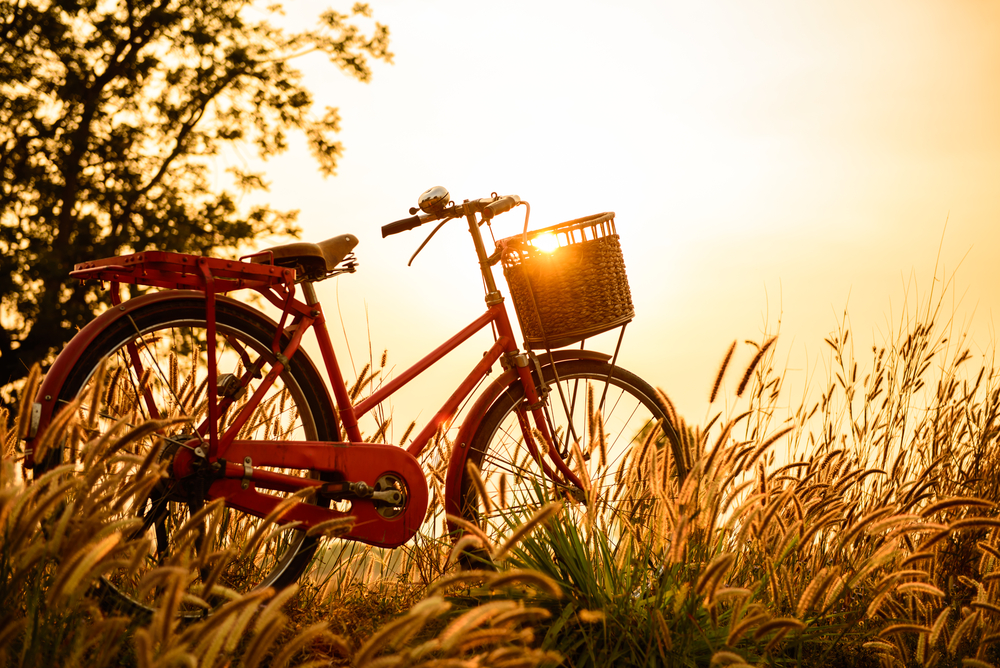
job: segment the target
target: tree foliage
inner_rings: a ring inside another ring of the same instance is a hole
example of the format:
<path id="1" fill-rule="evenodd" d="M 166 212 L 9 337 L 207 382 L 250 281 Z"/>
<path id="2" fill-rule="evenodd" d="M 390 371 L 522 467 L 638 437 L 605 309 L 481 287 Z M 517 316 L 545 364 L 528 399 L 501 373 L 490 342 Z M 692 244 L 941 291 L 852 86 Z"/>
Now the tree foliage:
<path id="1" fill-rule="evenodd" d="M 294 59 L 318 51 L 349 76 L 367 82 L 372 58 L 391 61 L 387 28 L 375 22 L 368 36 L 357 25 L 371 15 L 368 6 L 356 3 L 349 16 L 328 9 L 315 29 L 294 33 L 277 26 L 281 6 L 264 7 L 247 0 L 0 0 L 0 386 L 23 377 L 32 363 L 52 356 L 100 307 L 94 288 L 68 279 L 74 262 L 155 248 L 196 254 L 230 250 L 261 233 L 295 233 L 295 212 L 278 212 L 266 206 L 240 207 L 238 192 L 267 188 L 262 176 L 232 168 L 234 187 L 220 190 L 215 158 L 226 145 L 253 146 L 264 159 L 286 149 L 290 132 L 303 132 L 323 174 L 333 175 L 342 146 L 334 139 L 339 119 L 336 109 L 316 110 Z"/>

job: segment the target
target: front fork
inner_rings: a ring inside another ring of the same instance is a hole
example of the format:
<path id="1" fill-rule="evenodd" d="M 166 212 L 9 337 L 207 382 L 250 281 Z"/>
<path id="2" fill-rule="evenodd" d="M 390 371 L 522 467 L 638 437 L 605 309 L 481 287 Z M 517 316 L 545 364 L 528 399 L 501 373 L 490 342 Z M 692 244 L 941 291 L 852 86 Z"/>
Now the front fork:
<path id="1" fill-rule="evenodd" d="M 549 419 L 552 410 L 549 404 L 551 394 L 540 365 L 534 355 L 529 356 L 535 367 L 538 380 L 536 384 L 528 366 L 516 365 L 517 372 L 525 389 L 524 405 L 516 409 L 518 420 L 525 442 L 533 459 L 541 465 L 546 476 L 555 483 L 562 483 L 570 487 L 582 490 L 584 486 L 578 476 L 572 472 L 563 455 L 559 450 L 554 421 Z M 546 454 L 539 451 L 535 436 L 536 432 L 548 445 Z M 572 431 L 572 421 L 568 420 L 568 429 Z M 567 433 L 567 438 L 574 438 L 574 433 Z M 528 356 L 521 355 L 517 357 L 523 358 Z M 546 461 L 545 454 L 551 462 Z M 533 420 L 535 427 L 530 424 Z"/>

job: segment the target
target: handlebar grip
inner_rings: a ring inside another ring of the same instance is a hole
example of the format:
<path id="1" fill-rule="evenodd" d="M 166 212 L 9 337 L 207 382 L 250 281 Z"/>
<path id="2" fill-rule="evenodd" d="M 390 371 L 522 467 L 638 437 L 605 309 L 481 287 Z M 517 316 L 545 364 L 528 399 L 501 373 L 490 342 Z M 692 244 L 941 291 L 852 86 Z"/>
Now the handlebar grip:
<path id="1" fill-rule="evenodd" d="M 420 226 L 422 222 L 419 216 L 412 216 L 412 217 L 400 220 L 384 225 L 381 229 L 383 238 L 395 234 L 410 230 Z"/>
<path id="2" fill-rule="evenodd" d="M 483 209 L 482 218 L 487 221 L 490 220 L 495 216 L 509 211 L 520 203 L 520 198 L 515 195 L 502 197 L 488 205 Z"/>

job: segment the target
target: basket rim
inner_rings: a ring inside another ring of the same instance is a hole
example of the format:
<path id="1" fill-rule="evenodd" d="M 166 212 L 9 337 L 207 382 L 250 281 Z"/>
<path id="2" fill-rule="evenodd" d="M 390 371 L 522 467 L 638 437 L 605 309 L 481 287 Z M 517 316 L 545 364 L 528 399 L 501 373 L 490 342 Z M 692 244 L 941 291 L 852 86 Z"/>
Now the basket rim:
<path id="1" fill-rule="evenodd" d="M 633 306 L 628 312 L 613 320 L 589 327 L 559 332 L 554 336 L 550 334 L 529 336 L 522 328 L 522 335 L 525 346 L 532 349 L 551 349 L 565 347 L 630 323 L 635 317 L 635 311 Z"/>
<path id="2" fill-rule="evenodd" d="M 613 233 L 617 233 L 614 226 L 615 211 L 594 214 L 563 222 L 550 226 L 503 238 L 496 241 L 496 247 L 519 245 L 523 247 L 525 239 L 529 240 L 546 233 L 563 233 L 577 230 L 611 221 Z"/>

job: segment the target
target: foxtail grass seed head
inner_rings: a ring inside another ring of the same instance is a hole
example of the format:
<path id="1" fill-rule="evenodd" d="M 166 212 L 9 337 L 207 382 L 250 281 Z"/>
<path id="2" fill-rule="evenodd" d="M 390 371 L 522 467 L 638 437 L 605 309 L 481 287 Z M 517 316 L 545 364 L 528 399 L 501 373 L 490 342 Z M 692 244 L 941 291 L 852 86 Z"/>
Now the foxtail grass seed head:
<path id="1" fill-rule="evenodd" d="M 493 543 L 484 531 L 474 523 L 460 517 L 449 514 L 447 517 L 447 522 L 462 530 L 470 533 L 479 539 L 485 549 L 493 552 Z"/>
<path id="2" fill-rule="evenodd" d="M 519 526 L 511 533 L 503 544 L 493 550 L 492 557 L 496 562 L 502 560 L 512 548 L 516 546 L 522 539 L 538 526 L 543 525 L 562 510 L 563 504 L 558 501 L 553 501 L 535 511 L 531 518 Z M 488 545 L 488 541 L 483 542 Z"/>
<path id="3" fill-rule="evenodd" d="M 578 442 L 575 439 L 571 441 L 571 452 L 576 463 L 577 470 L 576 472 L 583 486 L 585 491 L 589 491 L 592 484 L 586 458 L 583 453 Z"/>
<path id="4" fill-rule="evenodd" d="M 814 606 L 816 602 L 823 594 L 827 587 L 835 577 L 836 573 L 827 568 L 822 568 L 815 576 L 808 586 L 804 590 L 799 600 L 796 610 L 796 617 L 803 619 Z"/>
<path id="5" fill-rule="evenodd" d="M 748 665 L 742 656 L 737 653 L 725 650 L 721 650 L 714 653 L 710 661 L 710 666 L 717 667 L 741 668 Z"/>
<path id="6" fill-rule="evenodd" d="M 358 375 L 355 384 L 349 389 L 349 397 L 352 403 L 355 403 L 358 397 L 363 390 L 368 380 L 367 375 L 371 367 L 371 363 L 366 363 Z"/>
<path id="7" fill-rule="evenodd" d="M 712 561 L 705 569 L 700 576 L 695 590 L 698 595 L 707 595 L 710 599 L 714 597 L 714 592 L 723 577 L 735 561 L 735 555 L 731 553 L 726 553 L 716 556 Z"/>
<path id="8" fill-rule="evenodd" d="M 597 410 L 594 405 L 594 385 L 588 383 L 587 387 L 586 406 L 588 421 L 588 433 L 592 435 L 595 433 L 596 429 L 594 422 L 597 414 Z"/>
<path id="9" fill-rule="evenodd" d="M 356 518 L 352 517 L 342 517 L 325 521 L 315 525 L 308 529 L 306 533 L 310 536 L 337 537 L 350 532 L 356 522 Z"/>
<path id="10" fill-rule="evenodd" d="M 411 422 L 405 431 L 402 437 L 399 442 L 400 445 L 405 445 L 410 435 L 414 429 L 416 425 L 416 421 L 411 421 Z M 440 440 L 436 444 L 440 449 Z"/>
<path id="11" fill-rule="evenodd" d="M 595 421 L 597 429 L 597 438 L 599 449 L 599 466 L 602 470 L 608 465 L 608 457 L 607 440 L 603 416 L 601 413 L 597 413 L 595 417 Z"/>
<path id="12" fill-rule="evenodd" d="M 777 631 L 781 631 L 796 630 L 800 631 L 804 629 L 806 625 L 801 621 L 797 619 L 788 617 L 778 617 L 765 622 L 758 626 L 754 632 L 754 640 L 760 640 L 765 637 L 770 633 Z"/>
<path id="13" fill-rule="evenodd" d="M 737 342 L 734 340 L 724 357 L 718 371 L 710 393 L 709 402 L 710 404 L 714 402 L 717 396 L 726 370 L 730 362 L 736 347 Z"/>
<path id="14" fill-rule="evenodd" d="M 595 624 L 604 622 L 606 618 L 605 612 L 598 610 L 581 609 L 577 612 L 577 616 L 580 621 L 585 624 Z"/>
<path id="15" fill-rule="evenodd" d="M 85 422 L 87 429 L 92 431 L 96 428 L 97 420 L 99 416 L 100 402 L 104 393 L 103 389 L 107 374 L 107 360 L 103 360 L 99 365 L 94 377 L 91 381 L 91 387 L 89 393 L 89 407 Z"/>
<path id="16" fill-rule="evenodd" d="M 542 591 L 555 598 L 562 598 L 564 594 L 562 589 L 554 579 L 538 571 L 523 569 L 513 569 L 496 575 L 488 580 L 487 586 L 491 589 L 499 589 L 517 584 L 528 585 Z"/>
<path id="17" fill-rule="evenodd" d="M 31 368 L 21 392 L 22 399 L 19 404 L 19 408 L 17 417 L 18 433 L 18 437 L 23 440 L 27 438 L 31 420 L 30 415 L 35 396 L 40 385 L 41 375 L 40 367 L 36 362 Z"/>
<path id="18" fill-rule="evenodd" d="M 481 476 L 479 468 L 474 461 L 467 461 L 466 465 L 467 473 L 475 488 L 481 504 L 487 515 L 492 515 L 494 509 L 490 495 L 487 490 L 486 485 Z"/>
<path id="19" fill-rule="evenodd" d="M 549 440 L 545 438 L 541 431 L 534 427 L 531 429 L 532 439 L 539 456 L 544 457 L 548 455 L 549 449 Z"/>
<path id="20" fill-rule="evenodd" d="M 967 614 L 958 624 L 951 636 L 947 644 L 948 653 L 954 657 L 958 652 L 959 647 L 967 635 L 971 635 L 972 631 L 978 626 L 981 616 L 981 612 L 977 611 L 971 614 Z"/>
<path id="21" fill-rule="evenodd" d="M 458 561 L 462 554 L 472 549 L 482 550 L 484 546 L 481 539 L 474 535 L 467 534 L 456 540 L 447 559 L 446 566 L 450 566 Z"/>
<path id="22" fill-rule="evenodd" d="M 745 371 L 737 390 L 737 398 L 742 396 L 754 372 L 764 355 L 778 337 L 771 337 L 760 347 Z"/>

